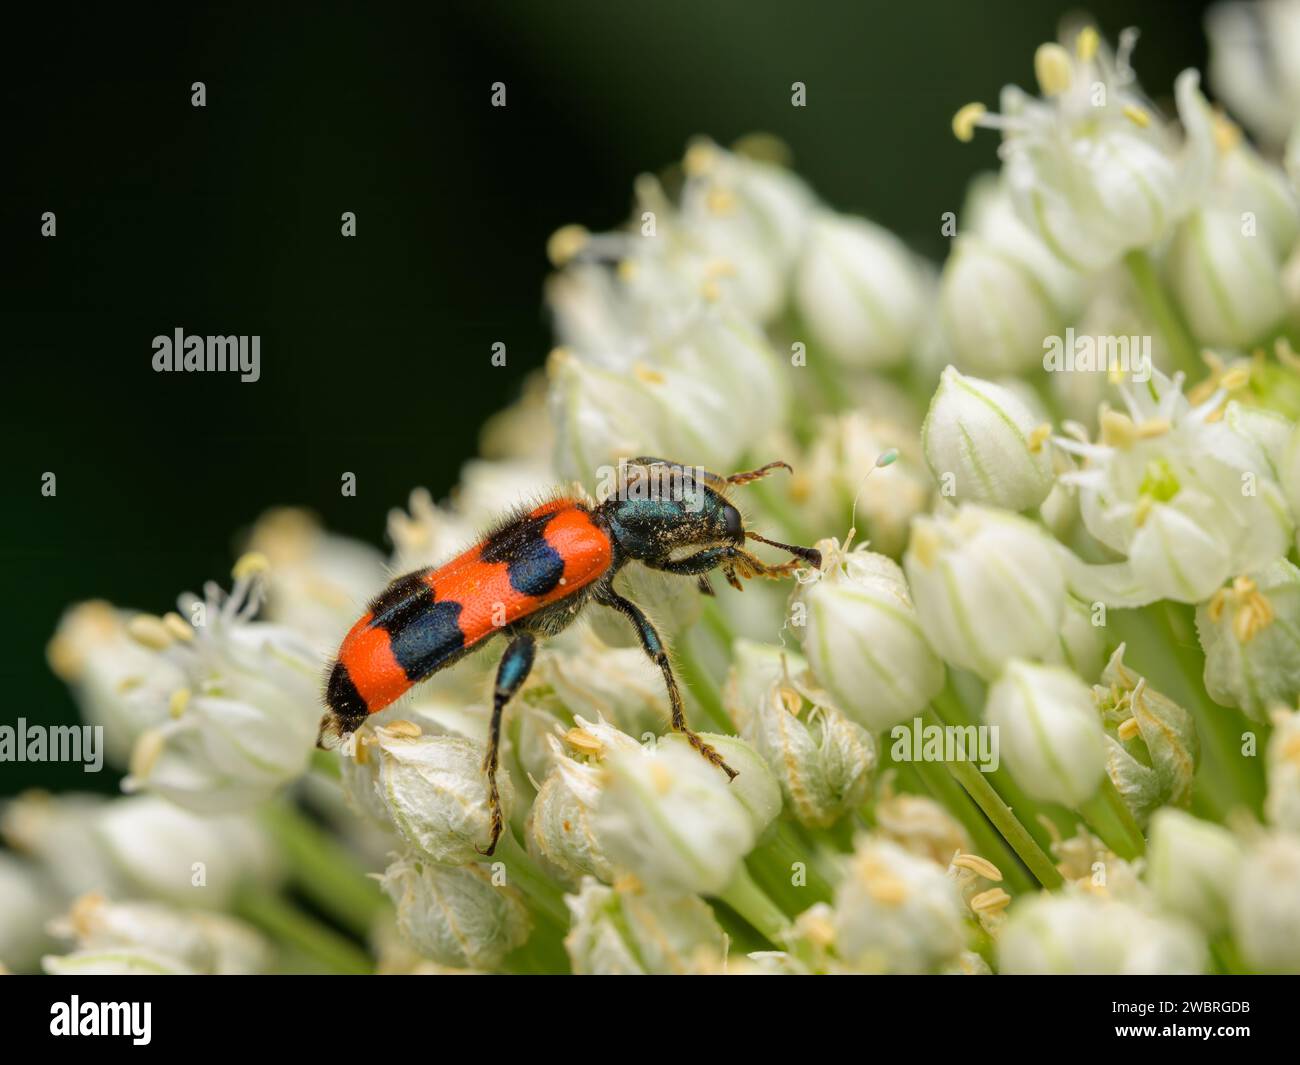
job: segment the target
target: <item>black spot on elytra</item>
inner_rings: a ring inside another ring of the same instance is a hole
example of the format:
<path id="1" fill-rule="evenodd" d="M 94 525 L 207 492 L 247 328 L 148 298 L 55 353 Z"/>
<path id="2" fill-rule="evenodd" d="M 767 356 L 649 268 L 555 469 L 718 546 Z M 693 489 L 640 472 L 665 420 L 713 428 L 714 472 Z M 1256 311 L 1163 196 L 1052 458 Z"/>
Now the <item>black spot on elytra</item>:
<path id="1" fill-rule="evenodd" d="M 508 578 L 512 588 L 521 594 L 534 597 L 545 595 L 554 589 L 563 575 L 564 559 L 545 539 L 545 529 L 555 515 L 548 514 L 537 517 L 523 518 L 505 527 L 486 543 L 481 553 L 482 560 L 489 563 L 506 563 L 508 567 Z"/>
<path id="2" fill-rule="evenodd" d="M 389 635 L 391 651 L 409 680 L 415 682 L 427 676 L 438 668 L 449 658 L 464 648 L 465 636 L 457 623 L 463 607 L 459 602 L 449 601 L 435 602 L 431 592 L 427 601 L 420 611 L 403 617 L 398 627 L 386 626 Z"/>
<path id="3" fill-rule="evenodd" d="M 432 590 L 424 579 L 429 569 L 411 572 L 395 579 L 388 587 L 369 604 L 369 610 L 373 616 L 371 627 L 383 627 L 391 633 L 400 628 L 433 604 L 434 598 Z"/>
<path id="4" fill-rule="evenodd" d="M 327 705 L 338 716 L 341 732 L 352 732 L 368 715 L 368 707 L 355 685 L 345 665 L 341 662 L 336 662 L 332 669 L 327 683 L 326 698 Z"/>

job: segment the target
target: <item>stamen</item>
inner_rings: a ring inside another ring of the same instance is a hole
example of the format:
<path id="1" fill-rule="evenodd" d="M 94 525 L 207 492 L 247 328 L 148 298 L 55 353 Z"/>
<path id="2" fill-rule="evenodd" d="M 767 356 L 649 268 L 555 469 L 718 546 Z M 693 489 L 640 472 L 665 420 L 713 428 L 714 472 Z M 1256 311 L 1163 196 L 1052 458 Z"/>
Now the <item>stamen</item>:
<path id="1" fill-rule="evenodd" d="M 1034 60 L 1035 74 L 1044 96 L 1058 96 L 1070 87 L 1073 75 L 1072 62 L 1068 53 L 1063 46 L 1054 42 L 1049 42 L 1039 46 L 1035 53 Z"/>
<path id="2" fill-rule="evenodd" d="M 1100 43 L 1099 33 L 1095 27 L 1089 25 L 1084 27 L 1077 36 L 1075 44 L 1077 57 L 1084 62 L 1090 62 L 1097 54 Z"/>
<path id="3" fill-rule="evenodd" d="M 180 688 L 171 694 L 168 707 L 169 715 L 173 718 L 179 718 L 184 712 L 191 698 L 191 691 L 187 688 Z"/>
<path id="4" fill-rule="evenodd" d="M 981 103 L 973 102 L 965 105 L 957 111 L 952 120 L 952 130 L 956 138 L 963 143 L 968 143 L 973 140 L 975 128 L 987 114 L 987 107 Z"/>
<path id="5" fill-rule="evenodd" d="M 237 560 L 232 570 L 232 575 L 236 581 L 254 577 L 271 569 L 270 561 L 264 553 L 254 551 L 245 554 Z"/>
<path id="6" fill-rule="evenodd" d="M 967 869 L 988 880 L 998 882 L 1003 881 L 1003 875 L 996 865 L 990 861 L 980 856 L 972 854 L 960 854 L 952 860 L 952 865 Z"/>
<path id="7" fill-rule="evenodd" d="M 590 232 L 584 227 L 575 223 L 558 228 L 547 241 L 546 253 L 553 266 L 559 268 L 564 266 L 579 254 L 586 246 L 590 238 Z"/>
<path id="8" fill-rule="evenodd" d="M 137 642 L 150 649 L 160 651 L 174 643 L 174 638 L 162 620 L 152 615 L 140 614 L 130 619 L 126 626 L 126 633 Z"/>
<path id="9" fill-rule="evenodd" d="M 1151 119 L 1149 113 L 1144 109 L 1136 105 L 1128 104 L 1122 108 L 1123 115 L 1131 122 L 1140 128 L 1145 128 L 1149 127 Z"/>

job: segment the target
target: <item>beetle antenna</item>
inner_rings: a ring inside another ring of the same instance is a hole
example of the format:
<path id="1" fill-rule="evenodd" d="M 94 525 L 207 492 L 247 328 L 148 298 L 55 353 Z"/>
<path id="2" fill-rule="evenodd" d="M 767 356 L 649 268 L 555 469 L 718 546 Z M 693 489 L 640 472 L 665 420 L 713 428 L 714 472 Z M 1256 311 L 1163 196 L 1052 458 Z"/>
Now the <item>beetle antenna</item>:
<path id="1" fill-rule="evenodd" d="M 746 530 L 745 534 L 747 538 L 755 540 L 788 552 L 809 562 L 820 569 L 822 553 L 814 548 L 807 548 L 783 543 L 766 538 L 750 530 Z"/>

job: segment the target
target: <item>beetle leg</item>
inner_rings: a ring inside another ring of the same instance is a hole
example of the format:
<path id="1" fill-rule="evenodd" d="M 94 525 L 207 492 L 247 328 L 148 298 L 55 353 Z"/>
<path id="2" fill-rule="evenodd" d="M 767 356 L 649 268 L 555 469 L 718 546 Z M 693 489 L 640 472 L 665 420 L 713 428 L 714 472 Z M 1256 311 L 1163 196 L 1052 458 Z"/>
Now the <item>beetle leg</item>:
<path id="1" fill-rule="evenodd" d="M 491 856 L 504 827 L 496 775 L 499 759 L 500 730 L 504 707 L 526 680 L 534 661 L 536 641 L 533 634 L 525 631 L 514 636 L 499 664 L 494 688 L 493 707 L 487 751 L 483 766 L 488 782 L 491 823 L 491 837 L 487 848 L 478 851 L 485 856 Z"/>
<path id="2" fill-rule="evenodd" d="M 707 575 L 701 574 L 697 580 L 697 587 L 701 594 L 714 597 L 715 593 Z"/>
<path id="3" fill-rule="evenodd" d="M 722 756 L 689 727 L 686 721 L 682 698 L 663 643 L 652 623 L 636 605 L 611 589 L 607 588 L 595 594 L 596 601 L 622 612 L 635 627 L 644 651 L 661 670 L 669 697 L 672 715 L 672 727 L 683 734 L 691 745 L 707 760 L 724 771 L 731 780 L 738 774 L 727 765 Z"/>

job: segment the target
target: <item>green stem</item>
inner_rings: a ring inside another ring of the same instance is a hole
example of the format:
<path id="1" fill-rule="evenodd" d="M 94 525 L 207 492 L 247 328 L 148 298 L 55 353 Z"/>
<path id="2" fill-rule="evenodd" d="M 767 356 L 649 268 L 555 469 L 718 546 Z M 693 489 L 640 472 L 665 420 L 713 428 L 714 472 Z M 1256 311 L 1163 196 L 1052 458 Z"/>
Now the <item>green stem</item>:
<path id="1" fill-rule="evenodd" d="M 715 730 L 729 734 L 735 731 L 721 701 L 718 686 L 699 661 L 688 635 L 675 643 L 673 650 L 678 669 L 688 689 Z M 727 647 L 729 652 L 730 645 L 728 641 Z"/>
<path id="2" fill-rule="evenodd" d="M 261 820 L 290 869 L 292 882 L 303 895 L 353 933 L 363 938 L 369 935 L 375 920 L 386 904 L 378 885 L 366 876 L 351 853 L 339 842 L 288 803 L 274 803 L 262 809 Z"/>
<path id="3" fill-rule="evenodd" d="M 365 952 L 349 940 L 305 914 L 279 895 L 260 889 L 248 888 L 237 892 L 232 907 L 234 914 L 261 931 L 274 941 L 302 952 L 319 961 L 324 968 L 334 974 L 367 974 L 373 971 L 373 962 Z"/>
<path id="4" fill-rule="evenodd" d="M 1063 885 L 1063 878 L 1055 866 L 981 772 L 972 762 L 962 760 L 944 763 L 949 772 L 979 806 L 989 820 L 1024 863 L 1040 884 L 1049 889 L 1055 889 Z"/>
<path id="5" fill-rule="evenodd" d="M 782 946 L 783 934 L 790 926 L 790 921 L 777 905 L 769 898 L 755 882 L 745 867 L 741 865 L 727 887 L 717 896 L 778 948 Z"/>
<path id="6" fill-rule="evenodd" d="M 788 913 L 798 914 L 816 902 L 829 902 L 834 894 L 831 884 L 819 869 L 816 857 L 800 847 L 786 822 L 778 820 L 767 838 L 746 857 L 746 866 L 755 879 Z M 802 885 L 792 882 L 796 866 L 802 866 L 804 881 Z"/>
<path id="7" fill-rule="evenodd" d="M 1134 249 L 1125 255 L 1124 262 L 1143 302 L 1165 340 L 1175 369 L 1182 369 L 1190 380 L 1200 378 L 1205 368 L 1198 356 L 1196 347 L 1179 313 L 1170 301 L 1149 254 L 1142 249 Z"/>
<path id="8" fill-rule="evenodd" d="M 1006 886 L 1013 894 L 1034 891 L 1034 883 L 1018 855 L 1001 834 L 995 830 L 966 790 L 958 784 L 954 776 L 936 763 L 920 762 L 914 764 L 920 778 L 938 801 L 965 826 L 978 853 L 996 864 L 1003 874 Z"/>

